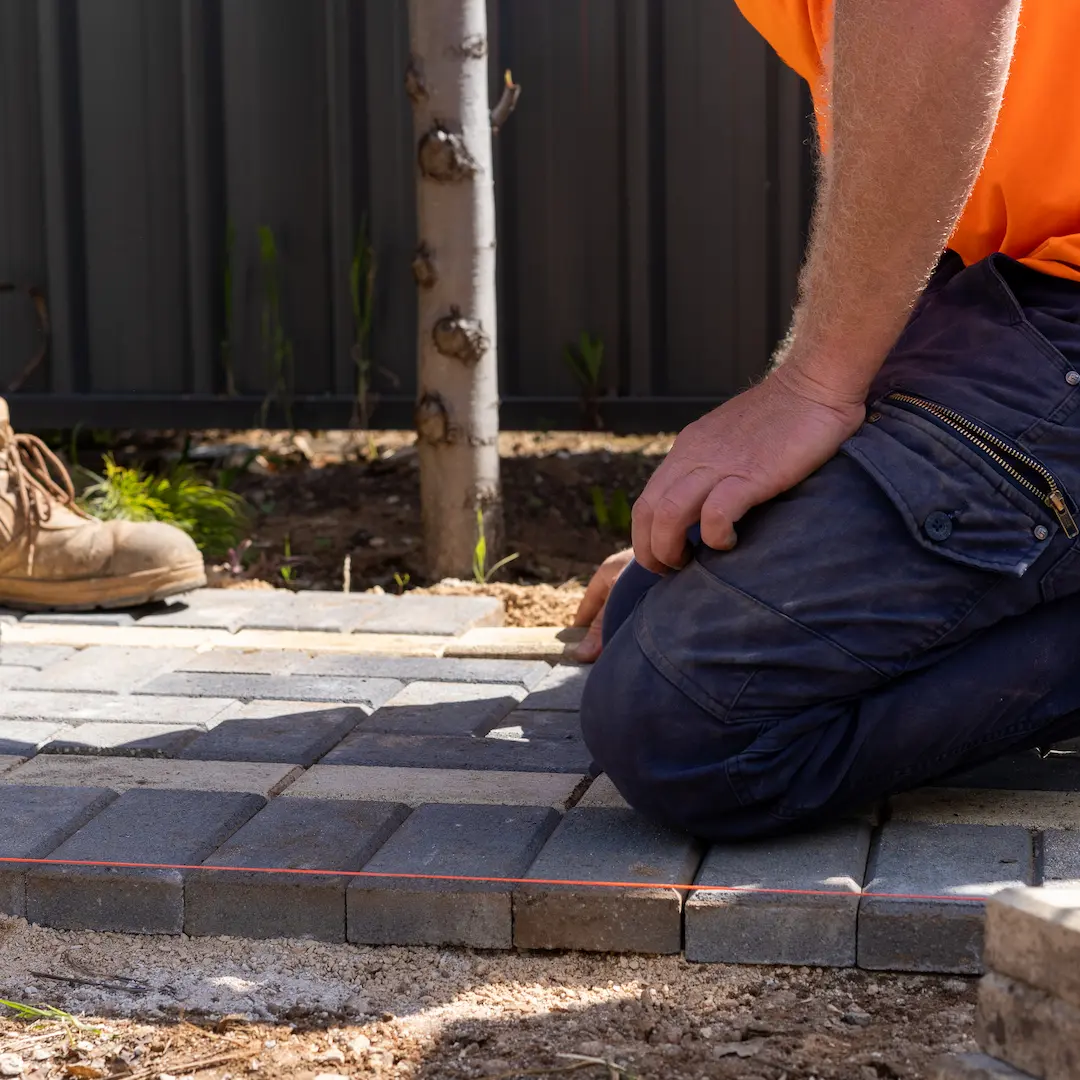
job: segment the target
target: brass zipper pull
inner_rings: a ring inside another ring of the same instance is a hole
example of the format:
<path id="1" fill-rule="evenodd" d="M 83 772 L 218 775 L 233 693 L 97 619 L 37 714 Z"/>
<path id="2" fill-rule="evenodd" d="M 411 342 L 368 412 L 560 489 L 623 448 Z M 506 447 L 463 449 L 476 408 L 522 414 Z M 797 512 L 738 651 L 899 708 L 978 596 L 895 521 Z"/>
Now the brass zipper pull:
<path id="1" fill-rule="evenodd" d="M 1067 538 L 1074 538 L 1080 535 L 1080 531 L 1060 491 L 1053 490 L 1047 498 L 1047 503 L 1053 510 Z"/>

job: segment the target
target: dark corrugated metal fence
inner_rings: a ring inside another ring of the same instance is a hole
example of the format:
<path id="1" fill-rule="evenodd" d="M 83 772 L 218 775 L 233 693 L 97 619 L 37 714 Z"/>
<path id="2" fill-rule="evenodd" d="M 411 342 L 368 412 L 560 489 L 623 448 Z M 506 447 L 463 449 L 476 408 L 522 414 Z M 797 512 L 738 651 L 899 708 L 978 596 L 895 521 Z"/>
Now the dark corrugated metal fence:
<path id="1" fill-rule="evenodd" d="M 358 231 L 365 222 L 377 260 L 371 340 L 376 426 L 409 424 L 414 383 L 414 297 L 409 265 L 415 244 L 411 117 L 402 84 L 409 43 L 404 0 L 0 0 L 0 280 L 44 289 L 53 326 L 50 353 L 12 400 L 22 426 L 195 426 L 251 424 L 275 378 L 262 327 L 272 277 L 260 257 L 258 228 L 269 225 L 278 260 L 281 328 L 293 346 L 289 420 L 314 427 L 348 424 L 356 387 L 350 273 Z M 604 421 L 621 429 L 669 427 L 740 387 L 761 367 L 786 325 L 808 207 L 810 180 L 806 93 L 726 0 L 489 0 L 493 101 L 506 66 L 525 89 L 518 110 L 496 141 L 500 245 L 500 357 L 505 426 L 574 426 L 579 420 L 578 390 L 562 352 L 583 331 L 602 337 L 606 351 Z M 39 347 L 34 306 L 24 292 L 0 293 L 0 389 L 10 385 Z M 287 419 L 275 403 L 270 420 Z"/>

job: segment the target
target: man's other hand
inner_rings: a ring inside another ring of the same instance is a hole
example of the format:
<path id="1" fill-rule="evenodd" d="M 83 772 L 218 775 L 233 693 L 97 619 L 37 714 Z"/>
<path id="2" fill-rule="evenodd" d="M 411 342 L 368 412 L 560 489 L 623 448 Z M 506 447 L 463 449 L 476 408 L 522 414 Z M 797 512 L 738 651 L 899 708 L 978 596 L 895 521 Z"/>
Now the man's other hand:
<path id="1" fill-rule="evenodd" d="M 587 634 L 574 650 L 574 658 L 583 663 L 594 663 L 602 651 L 602 633 L 604 614 L 609 595 L 618 577 L 634 560 L 633 550 L 628 549 L 609 556 L 594 574 L 575 616 L 573 627 L 588 627 Z"/>

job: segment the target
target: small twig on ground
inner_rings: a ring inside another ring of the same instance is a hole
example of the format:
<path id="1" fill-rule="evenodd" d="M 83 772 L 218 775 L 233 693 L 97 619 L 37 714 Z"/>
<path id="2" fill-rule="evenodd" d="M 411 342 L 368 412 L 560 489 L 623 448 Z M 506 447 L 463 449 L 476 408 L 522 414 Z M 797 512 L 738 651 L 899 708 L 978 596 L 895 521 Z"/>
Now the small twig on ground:
<path id="1" fill-rule="evenodd" d="M 63 983 L 74 986 L 86 986 L 105 990 L 126 992 L 136 994 L 144 994 L 149 992 L 151 987 L 146 984 L 120 977 L 114 979 L 99 980 L 61 976 L 35 971 L 27 972 L 34 977 Z"/>
<path id="2" fill-rule="evenodd" d="M 251 1048 L 224 1054 L 214 1054 L 202 1058 L 192 1059 L 175 1063 L 168 1066 L 169 1071 L 178 1075 L 184 1075 L 206 1070 L 230 1063 L 242 1057 L 250 1057 L 254 1056 Z M 151 1080 L 161 1074 L 165 1069 L 161 1063 L 129 1074 L 124 1080 Z"/>

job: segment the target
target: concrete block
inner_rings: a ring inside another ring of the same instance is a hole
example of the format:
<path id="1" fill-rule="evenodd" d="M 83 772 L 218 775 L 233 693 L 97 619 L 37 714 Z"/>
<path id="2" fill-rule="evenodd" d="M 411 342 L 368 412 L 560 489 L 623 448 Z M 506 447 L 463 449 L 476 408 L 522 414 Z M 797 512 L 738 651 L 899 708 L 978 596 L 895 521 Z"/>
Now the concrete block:
<path id="1" fill-rule="evenodd" d="M 299 650 L 219 648 L 195 653 L 189 660 L 177 667 L 176 671 L 240 675 L 289 675 L 308 660 L 310 654 Z"/>
<path id="2" fill-rule="evenodd" d="M 200 734 L 198 729 L 183 725 L 105 723 L 92 722 L 73 728 L 65 728 L 53 735 L 41 749 L 42 753 L 148 757 L 172 757 Z"/>
<path id="3" fill-rule="evenodd" d="M 988 968 L 1041 989 L 1080 1009 L 1080 887 L 1045 889 L 1011 889 L 1000 893 L 987 904 L 985 959 Z"/>
<path id="4" fill-rule="evenodd" d="M 866 969 L 973 974 L 981 973 L 985 898 L 1007 887 L 1031 884 L 1033 873 L 1032 842 L 1028 830 L 1014 826 L 966 825 L 936 825 L 891 821 L 881 831 L 871 858 L 870 873 L 858 916 L 858 965 Z"/>
<path id="5" fill-rule="evenodd" d="M 698 885 L 727 887 L 744 891 L 694 891 L 687 899 L 685 909 L 685 948 L 687 960 L 713 963 L 802 965 L 840 967 L 855 965 L 858 908 L 872 831 L 866 822 L 843 822 L 814 832 L 738 845 L 716 845 L 709 850 L 694 882 Z"/>
<path id="6" fill-rule="evenodd" d="M 609 777 L 604 773 L 595 778 L 575 805 L 585 808 L 596 807 L 626 809 L 630 809 L 629 805 L 615 787 Z"/>
<path id="7" fill-rule="evenodd" d="M 452 769 L 410 769 L 316 764 L 283 791 L 283 796 L 328 799 L 347 799 L 400 802 L 412 807 L 435 802 L 554 807 L 562 810 L 585 780 L 581 775 L 458 770 Z"/>
<path id="8" fill-rule="evenodd" d="M 303 770 L 289 763 L 217 762 L 140 758 L 90 757 L 58 755 L 40 755 L 0 777 L 0 784 L 19 784 L 110 788 L 121 793 L 133 788 L 254 793 L 269 798 L 284 790 Z"/>
<path id="9" fill-rule="evenodd" d="M 1052 752 L 1043 758 L 1035 749 L 1024 753 L 1008 755 L 968 770 L 952 774 L 933 785 L 951 788 L 999 789 L 1021 791 L 1080 791 L 1080 752 Z"/>
<path id="10" fill-rule="evenodd" d="M 1006 1063 L 982 1054 L 960 1054 L 947 1056 L 937 1060 L 931 1067 L 930 1080 L 1035 1080 L 1029 1074 L 1021 1072 Z"/>
<path id="11" fill-rule="evenodd" d="M 48 743 L 50 739 L 59 734 L 66 733 L 70 730 L 66 725 L 55 721 L 17 721 L 0 719 L 0 753 L 9 756 L 30 757 Z"/>
<path id="12" fill-rule="evenodd" d="M 38 859 L 49 857 L 54 850 L 113 800 L 117 796 L 112 791 L 96 788 L 65 788 L 22 786 L 0 787 L 0 857 Z M 25 874 L 32 864 L 0 863 L 0 913 L 21 917 L 25 916 Z"/>
<path id="13" fill-rule="evenodd" d="M 533 689 L 547 677 L 552 669 L 546 663 L 534 661 L 448 659 L 433 657 L 413 657 L 321 654 L 310 658 L 298 668 L 298 674 L 361 678 L 391 678 L 406 682 L 414 681 L 495 684 L 506 683 Z"/>
<path id="14" fill-rule="evenodd" d="M 253 938 L 306 938 L 335 942 L 346 941 L 346 887 L 350 879 L 342 876 L 253 873 L 238 871 L 206 870 L 189 873 L 186 884 L 185 932 L 194 935 L 226 935 Z M 209 866 L 358 871 L 407 815 L 408 808 L 399 803 L 299 800 L 275 800 L 205 860 Z"/>
<path id="15" fill-rule="evenodd" d="M 76 724 L 91 721 L 140 724 L 153 723 L 180 723 L 196 729 L 205 729 L 234 702 L 228 698 L 150 697 L 39 691 L 10 691 L 0 695 L 0 717 L 30 721 L 59 721 Z"/>
<path id="16" fill-rule="evenodd" d="M 489 729 L 475 732 L 490 738 L 529 742 L 533 740 L 582 743 L 582 739 L 579 714 L 575 712 L 555 711 L 529 711 L 518 709 Z"/>
<path id="17" fill-rule="evenodd" d="M 203 589 L 188 593 L 176 602 L 142 611 L 138 620 L 140 628 L 173 628 L 220 629 L 233 634 L 244 625 L 244 619 L 252 608 L 254 592 L 247 590 L 227 590 Z"/>
<path id="18" fill-rule="evenodd" d="M 266 804 L 264 798 L 251 794 L 192 791 L 139 790 L 126 792 L 56 849 L 49 857 L 58 859 L 190 865 L 203 862 L 218 846 Z M 132 933 L 182 933 L 184 922 L 184 877 L 189 871 L 69 865 L 37 867 L 26 874 L 26 911 L 28 920 L 60 929 L 110 931 Z"/>
<path id="19" fill-rule="evenodd" d="M 17 756 L 4 755 L 0 757 L 0 773 L 6 772 L 23 763 L 26 759 L 25 757 Z"/>
<path id="20" fill-rule="evenodd" d="M 508 950 L 513 945 L 512 884 L 481 882 L 366 877 L 353 879 L 347 890 L 348 939 L 363 944 L 439 945 Z M 393 874 L 422 874 L 464 877 L 521 878 L 560 819 L 552 808 L 437 804 L 419 807 L 364 868 L 366 872 Z"/>
<path id="21" fill-rule="evenodd" d="M 137 690 L 138 695 L 171 695 L 189 697 L 229 698 L 247 700 L 307 701 L 345 703 L 372 711 L 382 705 L 403 688 L 399 681 L 386 679 L 343 679 L 327 677 L 212 674 L 177 672 L 161 676 Z"/>
<path id="22" fill-rule="evenodd" d="M 985 1052 L 1043 1080 L 1076 1080 L 1080 1075 L 1080 1009 L 1058 999 L 1044 991 L 994 972 L 987 975 L 980 983 L 976 1019 L 976 1041 Z"/>
<path id="23" fill-rule="evenodd" d="M 502 626 L 504 610 L 501 600 L 491 597 L 407 595 L 402 597 L 387 598 L 390 602 L 378 612 L 362 621 L 357 628 L 366 633 L 416 634 L 459 636 L 474 628 Z"/>
<path id="24" fill-rule="evenodd" d="M 393 768 L 491 770 L 526 772 L 565 772 L 579 774 L 586 772 L 592 764 L 592 758 L 583 743 L 544 741 L 518 741 L 460 736 L 387 734 L 367 731 L 365 725 L 349 736 L 323 759 L 326 765 L 363 765 Z"/>
<path id="25" fill-rule="evenodd" d="M 316 631 L 338 633 L 348 633 L 383 611 L 392 598 L 373 595 L 349 594 L 338 592 L 304 591 L 295 593 L 280 590 L 276 591 L 263 591 L 253 594 L 243 616 L 243 629 L 286 631 Z"/>
<path id="26" fill-rule="evenodd" d="M 555 663 L 572 660 L 574 649 L 584 638 L 586 631 L 582 629 L 537 628 L 500 628 L 494 629 L 480 629 L 471 630 L 446 645 L 443 656 L 458 658 L 508 659 L 545 661 Z"/>
<path id="27" fill-rule="evenodd" d="M 138 648 L 102 645 L 88 647 L 20 681 L 20 687 L 29 690 L 64 691 L 86 693 L 127 693 L 163 673 L 169 671 L 191 656 L 189 650 L 162 648 Z"/>
<path id="28" fill-rule="evenodd" d="M 525 876 L 538 884 L 520 886 L 514 897 L 514 943 L 518 948 L 557 949 L 664 954 L 679 953 L 682 943 L 682 911 L 685 891 L 669 886 L 692 883 L 702 856 L 701 846 L 690 838 L 657 825 L 629 810 L 576 808 L 569 811 Z M 586 884 L 554 885 L 542 883 L 551 880 L 580 882 L 641 883 L 655 887 L 628 887 Z"/>
<path id="29" fill-rule="evenodd" d="M 57 612 L 53 611 L 24 614 L 20 622 L 25 625 L 44 624 L 96 627 L 127 627 L 135 625 L 135 618 L 130 612 L 117 611 Z"/>
<path id="30" fill-rule="evenodd" d="M 50 645 L 33 645 L 2 642 L 0 646 L 0 666 L 14 666 L 41 669 L 48 667 L 73 655 L 76 651 L 73 647 Z"/>
<path id="31" fill-rule="evenodd" d="M 38 669 L 30 667 L 23 667 L 12 665 L 0 666 L 0 690 L 15 689 L 32 682 L 39 674 Z"/>
<path id="32" fill-rule="evenodd" d="M 1032 829 L 1080 829 L 1080 792 L 1050 792 L 967 789 L 924 788 L 893 797 L 889 800 L 891 821 L 997 825 L 1014 825 Z"/>
<path id="33" fill-rule="evenodd" d="M 527 691 L 515 685 L 420 681 L 409 684 L 378 709 L 364 726 L 364 731 L 403 735 L 445 735 L 470 736 L 475 732 L 482 734 L 501 721 L 515 709 Z"/>
<path id="34" fill-rule="evenodd" d="M 1042 885 L 1053 888 L 1080 888 L 1080 833 L 1063 830 L 1048 830 L 1043 833 L 1043 870 Z"/>
<path id="35" fill-rule="evenodd" d="M 591 666 L 563 664 L 553 669 L 548 675 L 533 691 L 522 705 L 523 709 L 531 710 L 576 712 L 580 710 L 582 694 Z"/>
<path id="36" fill-rule="evenodd" d="M 223 713 L 211 731 L 199 736 L 174 755 L 180 759 L 193 760 L 250 762 L 284 762 L 304 766 L 311 765 L 341 741 L 367 714 L 362 708 L 339 704 L 321 705 L 259 700 L 245 704 L 236 704 Z"/>

